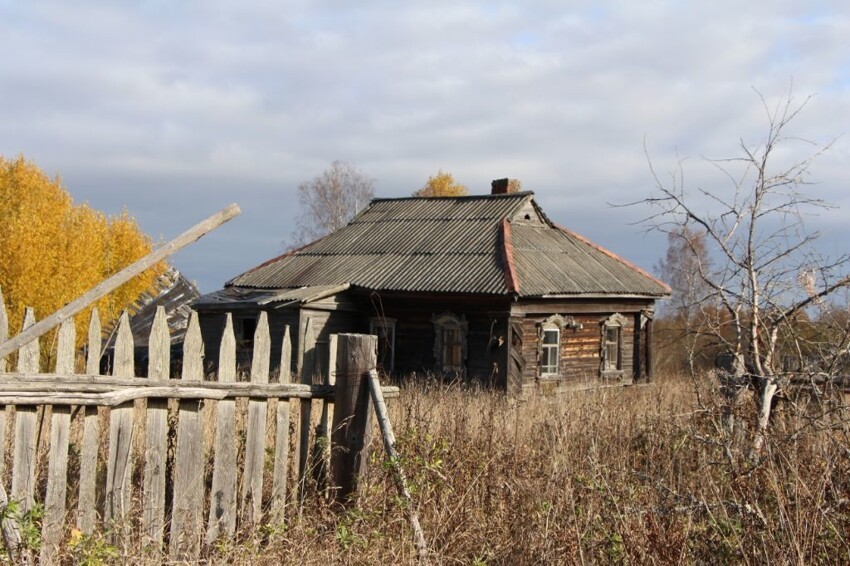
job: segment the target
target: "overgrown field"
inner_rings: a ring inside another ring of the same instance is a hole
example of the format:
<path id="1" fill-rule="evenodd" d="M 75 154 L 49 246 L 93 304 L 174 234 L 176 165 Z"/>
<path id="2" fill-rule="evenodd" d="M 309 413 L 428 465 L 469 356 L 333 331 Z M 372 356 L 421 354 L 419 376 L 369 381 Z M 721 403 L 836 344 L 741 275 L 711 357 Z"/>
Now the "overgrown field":
<path id="1" fill-rule="evenodd" d="M 615 388 L 516 402 L 498 393 L 443 386 L 407 386 L 390 407 L 402 460 L 435 564 L 692 563 L 845 563 L 850 562 L 850 425 L 841 398 L 786 401 L 777 409 L 773 430 L 760 459 L 748 458 L 749 438 L 746 429 L 732 438 L 724 433 L 713 382 L 666 378 L 649 387 Z M 205 558 L 214 563 L 398 564 L 416 561 L 412 533 L 378 440 L 358 504 L 346 510 L 335 509 L 316 496 L 306 501 L 300 515 L 292 508 L 291 522 L 242 535 L 238 543 L 218 544 Z M 97 536 L 67 549 L 69 559 L 108 558 Z M 754 402 L 737 406 L 738 423 L 753 418 Z"/>
<path id="2" fill-rule="evenodd" d="M 664 379 L 652 386 L 576 393 L 568 397 L 514 402 L 497 393 L 465 390 L 454 387 L 408 387 L 390 409 L 421 521 L 435 562 L 447 564 L 654 563 L 706 562 L 781 563 L 847 563 L 850 559 L 850 441 L 846 410 L 837 402 L 798 401 L 778 409 L 774 432 L 760 461 L 747 459 L 747 433 L 725 440 L 710 381 L 694 384 L 690 380 Z M 381 451 L 376 453 L 358 505 L 338 515 L 315 501 L 304 509 L 301 521 L 271 535 L 265 546 L 224 549 L 213 560 L 391 564 L 410 562 L 416 557 L 412 535 Z M 751 403 L 738 406 L 739 423 L 751 417 Z"/>

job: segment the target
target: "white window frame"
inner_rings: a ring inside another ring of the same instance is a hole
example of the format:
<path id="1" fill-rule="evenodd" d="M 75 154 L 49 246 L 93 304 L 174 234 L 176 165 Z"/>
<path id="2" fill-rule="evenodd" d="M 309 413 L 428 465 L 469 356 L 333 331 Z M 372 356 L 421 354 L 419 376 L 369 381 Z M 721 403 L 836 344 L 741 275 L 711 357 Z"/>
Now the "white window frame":
<path id="1" fill-rule="evenodd" d="M 396 320 L 391 318 L 372 318 L 370 321 L 370 334 L 377 336 L 380 342 L 381 335 L 377 331 L 384 328 L 389 339 L 390 355 L 389 364 L 384 364 L 383 370 L 385 374 L 392 374 L 394 370 L 394 363 L 396 339 Z M 380 343 L 377 345 L 379 353 L 380 351 Z"/>
<path id="2" fill-rule="evenodd" d="M 548 317 L 539 323 L 538 328 L 538 377 L 545 378 L 557 377 L 561 375 L 561 344 L 564 327 L 576 327 L 572 317 L 567 317 L 557 314 Z M 547 350 L 554 350 L 555 356 L 554 371 L 551 371 L 552 365 L 543 366 L 544 352 Z M 545 344 L 545 337 L 547 332 L 556 332 L 557 339 L 555 344 Z"/>
<path id="3" fill-rule="evenodd" d="M 540 349 L 541 353 L 540 364 L 540 373 L 541 377 L 548 377 L 555 376 L 560 374 L 560 353 L 561 329 L 557 327 L 543 327 L 541 330 L 541 340 Z M 554 362 L 549 364 L 544 364 L 547 352 L 553 352 Z M 546 337 L 547 333 L 551 334 L 555 333 L 555 339 L 554 343 L 546 343 Z"/>

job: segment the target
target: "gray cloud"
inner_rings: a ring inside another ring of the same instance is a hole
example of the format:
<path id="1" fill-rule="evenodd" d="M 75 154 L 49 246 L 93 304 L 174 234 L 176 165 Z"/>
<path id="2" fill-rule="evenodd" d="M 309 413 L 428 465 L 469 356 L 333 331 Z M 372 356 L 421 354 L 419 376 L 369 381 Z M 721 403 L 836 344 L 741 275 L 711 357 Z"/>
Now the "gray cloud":
<path id="1" fill-rule="evenodd" d="M 764 112 L 752 86 L 773 104 L 793 83 L 795 96 L 817 95 L 794 125 L 794 134 L 824 143 L 845 132 L 850 109 L 850 54 L 846 49 L 850 15 L 841 2 L 757 3 L 583 2 L 564 7 L 562 2 L 369 3 L 247 2 L 146 2 L 134 7 L 120 3 L 0 3 L 0 101 L 0 154 L 24 154 L 51 174 L 60 174 L 75 198 L 111 212 L 126 206 L 153 236 L 168 238 L 232 201 L 242 204 L 244 215 L 176 257 L 176 264 L 207 291 L 282 249 L 296 211 L 295 187 L 337 159 L 348 160 L 376 179 L 379 196 L 406 196 L 441 166 L 476 192 L 487 191 L 491 178 L 519 177 L 552 217 L 649 269 L 663 252 L 664 242 L 633 225 L 646 211 L 608 208 L 607 204 L 639 199 L 653 186 L 643 146 L 662 175 L 686 156 L 686 180 L 694 186 L 718 186 L 722 181 L 699 158 L 734 156 L 738 140 L 756 144 L 765 130 Z M 841 137 L 812 170 L 818 195 L 843 207 L 812 221 L 823 230 L 830 251 L 847 239 L 850 142 Z"/>

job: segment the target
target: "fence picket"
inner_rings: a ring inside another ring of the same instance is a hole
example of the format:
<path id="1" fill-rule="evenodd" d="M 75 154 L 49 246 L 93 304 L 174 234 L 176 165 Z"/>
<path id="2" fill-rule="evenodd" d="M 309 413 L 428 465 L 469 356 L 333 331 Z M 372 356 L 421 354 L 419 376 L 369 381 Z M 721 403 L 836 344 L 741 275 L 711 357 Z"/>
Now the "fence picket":
<path id="1" fill-rule="evenodd" d="M 178 417 L 177 443 L 175 461 L 173 500 L 169 552 L 171 560 L 196 561 L 200 550 L 200 539 L 203 533 L 202 513 L 204 490 L 204 472 L 203 459 L 204 453 L 202 400 L 183 400 L 179 402 Z M 204 348 L 197 313 L 192 311 L 184 342 L 182 377 L 183 381 L 203 381 L 203 356 Z"/>
<path id="2" fill-rule="evenodd" d="M 240 499 L 240 515 L 243 527 L 259 523 L 262 512 L 262 489 L 264 465 L 267 400 L 250 398 L 248 402 L 248 413 L 244 469 Z M 254 344 L 251 367 L 251 382 L 264 384 L 268 383 L 270 355 L 270 342 L 268 321 L 266 311 L 261 311 L 254 336 Z"/>
<path id="3" fill-rule="evenodd" d="M 142 531 L 146 539 L 143 544 L 149 547 L 153 558 L 160 558 L 164 529 L 167 447 L 168 428 L 167 424 L 168 408 L 168 400 L 161 398 L 150 398 L 147 403 L 143 490 Z M 161 380 L 170 378 L 170 338 L 165 308 L 158 305 L 152 325 L 148 343 L 149 350 L 148 379 Z"/>
<path id="4" fill-rule="evenodd" d="M 271 500 L 271 521 L 275 524 L 283 524 L 285 517 L 287 479 L 289 468 L 290 401 L 286 399 L 278 399 L 276 410 L 276 432 L 272 495 Z M 289 325 L 284 328 L 281 352 L 281 357 L 279 375 L 279 383 L 286 384 L 291 382 L 291 360 L 292 350 Z"/>
<path id="5" fill-rule="evenodd" d="M 316 430 L 316 451 L 315 458 L 317 463 L 315 473 L 317 484 L 327 499 L 329 492 L 328 476 L 330 463 L 330 426 L 333 422 L 333 405 L 329 399 L 324 399 L 321 404 L 321 412 L 319 424 Z M 324 385 L 335 385 L 336 379 L 336 361 L 338 337 L 335 333 L 329 336 L 328 358 L 324 361 L 327 365 L 324 375 Z"/>
<path id="6" fill-rule="evenodd" d="M 98 442 L 100 431 L 98 411 L 98 407 L 85 407 L 82 441 L 80 451 L 80 469 L 77 526 L 84 534 L 91 534 L 94 530 L 97 516 L 96 509 L 96 477 L 98 453 Z M 88 330 L 87 345 L 86 374 L 96 375 L 100 373 L 101 341 L 101 324 L 97 308 L 92 308 Z"/>
<path id="7" fill-rule="evenodd" d="M 312 404 L 309 399 L 300 400 L 300 416 L 298 450 L 298 481 L 299 499 L 303 499 L 308 469 Z M 316 341 L 313 330 L 312 318 L 307 318 L 304 329 L 302 343 L 303 355 L 301 367 L 299 367 L 301 384 L 313 384 L 314 359 Z"/>
<path id="8" fill-rule="evenodd" d="M 131 516 L 132 488 L 131 478 L 132 470 L 132 442 L 134 415 L 134 402 L 127 402 L 112 408 L 110 415 L 109 438 L 109 447 L 105 493 L 105 508 L 104 519 L 109 526 L 113 526 L 125 535 L 130 531 L 129 521 Z M 113 376 L 118 377 L 134 377 L 134 348 L 128 313 L 124 311 L 120 318 L 114 348 L 114 365 Z"/>
<path id="9" fill-rule="evenodd" d="M 44 512 L 42 532 L 41 562 L 46 564 L 53 562 L 62 540 L 63 526 L 65 517 L 68 462 L 68 448 L 71 406 L 66 405 L 52 407 L 48 473 L 44 506 Z M 74 320 L 71 318 L 64 320 L 59 329 L 57 350 L 56 373 L 75 374 L 75 344 L 76 338 Z"/>
<path id="10" fill-rule="evenodd" d="M 0 287 L 0 343 L 1 343 L 8 339 L 8 317 L 5 306 L 2 290 Z M 6 356 L 0 356 L 0 373 L 4 373 L 7 367 Z"/>
<path id="11" fill-rule="evenodd" d="M 0 405 L 0 478 L 5 478 L 6 433 L 6 407 Z M 8 337 L 8 318 L 2 292 L 2 288 L 0 288 L 0 342 L 5 341 Z M 0 374 L 4 373 L 7 368 L 6 356 L 0 356 Z"/>
<path id="12" fill-rule="evenodd" d="M 215 445 L 215 456 L 210 499 L 210 509 L 206 541 L 210 545 L 223 534 L 229 537 L 235 532 L 236 515 L 235 511 L 237 454 L 235 420 L 235 400 L 227 399 L 219 402 L 217 408 L 217 415 Z M 227 313 L 225 327 L 222 337 L 219 354 L 219 368 L 218 381 L 224 383 L 235 382 L 236 364 L 236 346 L 231 313 Z"/>
<path id="13" fill-rule="evenodd" d="M 32 508 L 35 473 L 35 462 L 37 454 L 37 407 L 18 407 L 16 411 L 14 449 L 11 491 L 11 499 L 18 501 L 23 512 Z M 22 346 L 18 352 L 18 372 L 34 374 L 39 372 L 40 348 L 37 339 Z M 27 306 L 22 327 L 22 332 L 36 323 L 33 309 Z"/>

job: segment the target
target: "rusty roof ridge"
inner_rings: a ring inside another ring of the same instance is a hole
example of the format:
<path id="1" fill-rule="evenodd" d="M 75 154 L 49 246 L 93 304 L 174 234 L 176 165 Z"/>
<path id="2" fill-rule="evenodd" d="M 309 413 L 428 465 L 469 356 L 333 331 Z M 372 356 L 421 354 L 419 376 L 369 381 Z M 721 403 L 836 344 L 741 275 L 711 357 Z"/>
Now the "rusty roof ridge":
<path id="1" fill-rule="evenodd" d="M 508 290 L 519 295 L 520 291 L 519 281 L 513 257 L 513 250 L 511 240 L 511 234 L 510 223 L 507 218 L 503 218 L 501 223 L 502 233 L 502 248 L 504 263 L 504 269 L 505 283 Z"/>

